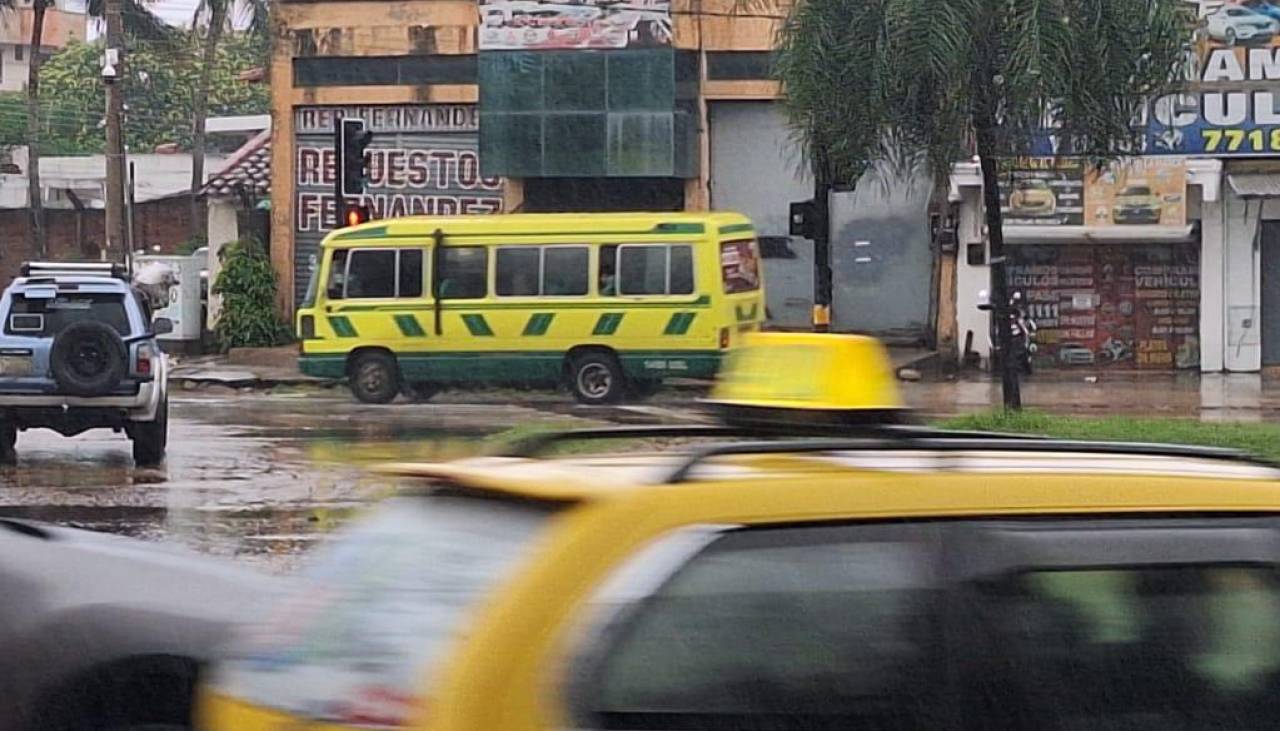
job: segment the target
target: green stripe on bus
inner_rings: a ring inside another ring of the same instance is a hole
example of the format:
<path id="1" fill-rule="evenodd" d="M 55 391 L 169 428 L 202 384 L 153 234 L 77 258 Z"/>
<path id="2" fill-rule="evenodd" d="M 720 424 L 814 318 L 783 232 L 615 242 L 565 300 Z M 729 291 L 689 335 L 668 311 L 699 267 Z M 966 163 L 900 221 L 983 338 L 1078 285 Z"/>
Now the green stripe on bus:
<path id="1" fill-rule="evenodd" d="M 424 337 L 426 334 L 415 316 L 410 314 L 396 314 L 394 319 L 402 334 L 407 337 Z"/>
<path id="2" fill-rule="evenodd" d="M 554 318 L 554 314 L 550 313 L 536 313 L 530 317 L 523 331 L 523 336 L 540 336 L 545 335 Z"/>
<path id="3" fill-rule="evenodd" d="M 719 233 L 725 235 L 739 233 L 748 233 L 753 232 L 753 226 L 749 223 L 741 223 L 722 226 L 719 229 Z"/>
<path id="4" fill-rule="evenodd" d="M 757 318 L 758 312 L 758 303 L 752 303 L 749 309 L 745 309 L 741 304 L 735 306 L 735 312 L 738 323 L 744 322 L 753 321 Z"/>
<path id="5" fill-rule="evenodd" d="M 608 312 L 601 315 L 598 319 L 593 331 L 593 335 L 600 336 L 610 336 L 615 334 L 625 314 L 617 312 Z"/>
<path id="6" fill-rule="evenodd" d="M 480 314 L 462 314 L 463 321 L 471 335 L 486 337 L 494 335 L 484 316 Z"/>
<path id="7" fill-rule="evenodd" d="M 696 313 L 680 312 L 676 312 L 670 319 L 664 331 L 664 335 L 685 335 L 689 329 L 696 316 Z"/>
<path id="8" fill-rule="evenodd" d="M 358 337 L 358 333 L 347 317 L 343 316 L 329 316 L 328 321 L 335 334 L 341 338 L 351 338 Z"/>

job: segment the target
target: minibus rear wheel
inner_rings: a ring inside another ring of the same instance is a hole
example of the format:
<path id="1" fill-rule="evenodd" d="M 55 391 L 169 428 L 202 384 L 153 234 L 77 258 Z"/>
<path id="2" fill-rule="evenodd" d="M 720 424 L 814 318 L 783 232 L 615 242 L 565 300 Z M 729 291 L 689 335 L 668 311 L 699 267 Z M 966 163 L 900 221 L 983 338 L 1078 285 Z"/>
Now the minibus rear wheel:
<path id="1" fill-rule="evenodd" d="M 574 356 L 570 362 L 569 385 L 575 397 L 581 403 L 590 405 L 611 404 L 621 400 L 627 389 L 627 379 L 616 357 L 610 353 L 602 351 L 587 351 Z"/>

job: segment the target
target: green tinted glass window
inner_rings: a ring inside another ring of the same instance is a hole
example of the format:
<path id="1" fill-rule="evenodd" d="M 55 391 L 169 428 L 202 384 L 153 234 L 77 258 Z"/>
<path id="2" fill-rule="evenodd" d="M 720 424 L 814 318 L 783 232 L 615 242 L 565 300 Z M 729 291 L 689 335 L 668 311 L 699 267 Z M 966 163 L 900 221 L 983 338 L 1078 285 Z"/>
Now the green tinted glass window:
<path id="1" fill-rule="evenodd" d="M 545 63 L 545 107 L 549 110 L 580 111 L 600 111 L 605 109 L 606 55 L 589 51 L 572 51 L 548 54 Z"/>
<path id="2" fill-rule="evenodd" d="M 482 174 L 489 176 L 535 176 L 541 174 L 543 161 L 542 149 L 543 125 L 543 116 L 538 114 L 515 114 L 482 112 L 480 128 L 480 157 Z"/>
<path id="3" fill-rule="evenodd" d="M 671 111 L 675 94 L 674 81 L 674 55 L 670 50 L 651 52 L 637 52 L 612 54 L 608 58 L 608 107 L 610 111 Z"/>
<path id="4" fill-rule="evenodd" d="M 480 108 L 487 112 L 516 111 L 536 111 L 544 109 L 543 56 L 537 53 L 510 53 L 486 52 L 479 55 L 479 74 Z"/>
<path id="5" fill-rule="evenodd" d="M 609 174 L 627 176 L 659 176 L 670 175 L 673 163 L 673 119 L 670 113 L 609 114 Z"/>
<path id="6" fill-rule="evenodd" d="M 548 114 L 545 119 L 545 143 L 543 169 L 544 175 L 587 176 L 604 175 L 606 171 L 605 158 L 606 118 L 605 113 L 579 114 Z"/>

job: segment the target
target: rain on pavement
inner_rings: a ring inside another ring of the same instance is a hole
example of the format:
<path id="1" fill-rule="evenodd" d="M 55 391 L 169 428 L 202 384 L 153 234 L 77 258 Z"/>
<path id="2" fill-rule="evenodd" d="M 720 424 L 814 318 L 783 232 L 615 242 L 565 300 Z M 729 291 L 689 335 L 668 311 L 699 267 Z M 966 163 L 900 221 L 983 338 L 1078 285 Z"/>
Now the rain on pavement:
<path id="1" fill-rule="evenodd" d="M 565 395 L 542 392 L 445 393 L 429 404 L 399 403 L 388 407 L 356 404 L 344 389 L 309 389 L 283 393 L 223 390 L 180 392 L 172 403 L 168 458 L 160 468 L 134 468 L 126 437 L 97 429 L 69 439 L 41 429 L 23 433 L 18 440 L 19 464 L 0 467 L 0 516 L 30 518 L 174 543 L 277 571 L 290 571 L 311 545 L 354 511 L 394 489 L 390 480 L 369 475 L 363 468 L 381 461 L 457 459 L 493 447 L 486 437 L 520 426 L 567 428 L 610 422 L 651 422 L 697 420 L 696 391 L 668 390 L 643 405 L 614 407 L 580 407 Z M 1162 378 L 1073 373 L 1031 377 L 1023 386 L 1028 407 L 1068 413 L 1142 413 L 1205 419 L 1280 420 L 1280 383 L 1251 376 L 1182 376 Z M 906 400 L 925 414 L 937 415 L 989 409 L 998 399 L 998 385 L 986 379 L 903 383 Z"/>
<path id="2" fill-rule="evenodd" d="M 290 571 L 308 547 L 357 508 L 394 489 L 390 480 L 369 475 L 361 468 L 383 461 L 456 459 L 493 446 L 483 439 L 518 425 L 581 426 L 607 421 L 680 419 L 680 410 L 657 405 L 588 409 L 573 405 L 566 397 L 549 394 L 483 395 L 479 398 L 445 393 L 440 403 L 370 407 L 355 403 L 345 390 L 316 390 L 281 394 L 185 392 L 171 403 L 169 452 L 160 468 L 134 468 L 126 436 L 97 429 L 69 439 L 44 429 L 20 434 L 17 466 L 0 466 L 0 516 L 27 518 L 182 544 L 198 551 L 235 558 L 272 571 Z"/>

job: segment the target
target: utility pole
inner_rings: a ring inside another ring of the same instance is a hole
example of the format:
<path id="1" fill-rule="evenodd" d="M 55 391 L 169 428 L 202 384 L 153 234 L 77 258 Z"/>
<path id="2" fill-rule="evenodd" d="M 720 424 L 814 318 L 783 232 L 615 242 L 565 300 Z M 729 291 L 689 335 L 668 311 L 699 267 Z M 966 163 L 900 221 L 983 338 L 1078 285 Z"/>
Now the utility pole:
<path id="1" fill-rule="evenodd" d="M 106 246 L 101 256 L 105 260 L 123 259 L 127 242 L 126 231 L 123 111 L 124 46 L 122 12 L 122 0 L 105 0 L 105 8 L 107 47 L 103 73 L 107 99 L 106 118 Z"/>

